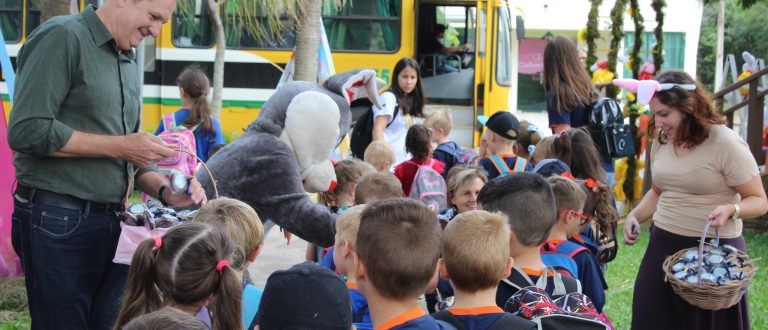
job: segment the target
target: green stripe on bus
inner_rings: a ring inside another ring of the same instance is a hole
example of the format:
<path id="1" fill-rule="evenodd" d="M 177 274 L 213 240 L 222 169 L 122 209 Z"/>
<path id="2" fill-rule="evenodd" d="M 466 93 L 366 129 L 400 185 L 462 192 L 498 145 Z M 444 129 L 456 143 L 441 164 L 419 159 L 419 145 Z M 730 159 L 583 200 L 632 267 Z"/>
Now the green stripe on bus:
<path id="1" fill-rule="evenodd" d="M 233 107 L 256 108 L 260 108 L 264 106 L 265 101 L 253 101 L 231 100 L 222 100 L 222 107 Z M 159 104 L 169 106 L 179 106 L 182 104 L 181 99 L 177 98 L 166 98 L 162 99 L 157 97 L 144 97 L 142 101 L 146 104 Z"/>

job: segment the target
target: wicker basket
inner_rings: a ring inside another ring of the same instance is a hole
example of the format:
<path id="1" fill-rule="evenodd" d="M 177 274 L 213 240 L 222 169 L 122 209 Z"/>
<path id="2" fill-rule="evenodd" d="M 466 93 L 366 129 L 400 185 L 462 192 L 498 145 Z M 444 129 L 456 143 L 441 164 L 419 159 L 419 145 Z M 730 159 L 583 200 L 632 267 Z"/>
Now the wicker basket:
<path id="1" fill-rule="evenodd" d="M 745 260 L 743 270 L 744 277 L 740 280 L 736 281 L 732 281 L 722 285 L 707 282 L 696 284 L 689 283 L 683 279 L 676 278 L 671 268 L 689 249 L 684 249 L 666 258 L 662 266 L 665 274 L 665 281 L 669 282 L 674 292 L 687 302 L 697 307 L 707 310 L 719 310 L 731 307 L 739 302 L 745 293 L 756 271 L 756 268 L 747 255 L 740 251 L 736 252 L 738 256 Z M 699 270 L 702 266 L 702 260 L 703 248 L 710 222 L 708 221 L 701 238 L 699 249 Z"/>

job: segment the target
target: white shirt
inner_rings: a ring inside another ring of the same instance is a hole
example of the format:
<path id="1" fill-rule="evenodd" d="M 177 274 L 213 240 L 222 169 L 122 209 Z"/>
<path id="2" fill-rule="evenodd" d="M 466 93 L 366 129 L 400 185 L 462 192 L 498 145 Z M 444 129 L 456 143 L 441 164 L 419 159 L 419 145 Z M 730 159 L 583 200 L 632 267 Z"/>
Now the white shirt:
<path id="1" fill-rule="evenodd" d="M 374 121 L 380 116 L 387 116 L 390 125 L 384 129 L 383 136 L 383 140 L 391 146 L 395 154 L 395 161 L 393 167 L 411 158 L 410 154 L 405 151 L 405 140 L 409 126 L 402 112 L 402 107 L 398 112 L 394 120 L 391 119 L 394 113 L 397 102 L 396 96 L 391 92 L 387 91 L 379 95 L 379 101 L 382 106 L 382 110 L 373 106 L 374 116 Z"/>

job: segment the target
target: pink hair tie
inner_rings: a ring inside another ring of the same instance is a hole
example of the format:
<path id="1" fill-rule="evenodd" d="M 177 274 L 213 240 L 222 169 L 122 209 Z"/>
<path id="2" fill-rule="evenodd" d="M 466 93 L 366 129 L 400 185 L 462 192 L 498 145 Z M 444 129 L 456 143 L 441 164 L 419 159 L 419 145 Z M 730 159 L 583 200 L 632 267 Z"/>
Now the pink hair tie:
<path id="1" fill-rule="evenodd" d="M 229 266 L 230 264 L 229 260 L 223 259 L 219 261 L 216 266 L 216 269 L 219 273 L 222 272 L 223 268 Z"/>
<path id="2" fill-rule="evenodd" d="M 160 249 L 162 245 L 162 237 L 160 236 L 155 236 L 154 238 L 155 242 L 154 246 L 156 249 Z"/>

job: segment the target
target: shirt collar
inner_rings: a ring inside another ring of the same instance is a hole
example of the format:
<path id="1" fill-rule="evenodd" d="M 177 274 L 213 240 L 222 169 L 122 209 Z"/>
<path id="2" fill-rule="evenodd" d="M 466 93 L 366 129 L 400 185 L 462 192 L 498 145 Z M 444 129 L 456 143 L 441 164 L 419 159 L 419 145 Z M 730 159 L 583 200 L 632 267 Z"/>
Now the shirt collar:
<path id="1" fill-rule="evenodd" d="M 415 308 L 403 314 L 397 316 L 387 321 L 375 329 L 378 330 L 383 330 L 390 329 L 394 327 L 402 325 L 412 320 L 422 317 L 427 314 L 419 307 L 415 307 Z"/>
<path id="2" fill-rule="evenodd" d="M 94 41 L 97 46 L 101 46 L 110 41 L 114 39 L 112 35 L 105 25 L 97 15 L 95 11 L 96 7 L 92 5 L 88 5 L 83 11 L 82 13 L 85 18 Z"/>

